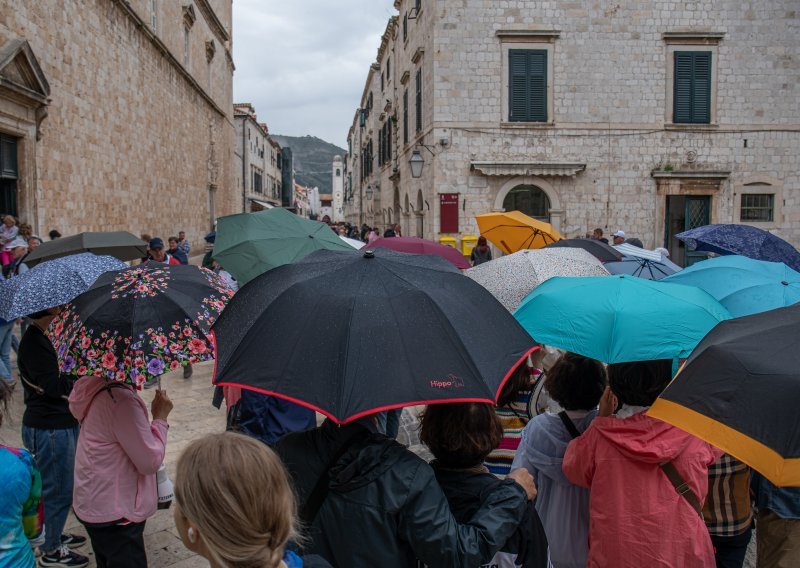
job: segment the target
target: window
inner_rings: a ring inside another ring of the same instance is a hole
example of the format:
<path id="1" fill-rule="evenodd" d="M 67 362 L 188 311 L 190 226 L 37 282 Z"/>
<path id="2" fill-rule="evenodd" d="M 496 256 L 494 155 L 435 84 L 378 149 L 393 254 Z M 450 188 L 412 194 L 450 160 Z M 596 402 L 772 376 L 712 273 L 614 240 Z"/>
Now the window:
<path id="1" fill-rule="evenodd" d="M 341 169 L 337 168 L 335 171 L 336 178 L 341 176 Z"/>
<path id="2" fill-rule="evenodd" d="M 379 148 L 378 155 L 378 163 L 379 167 L 383 165 L 384 159 L 384 140 L 385 130 L 382 126 L 378 132 L 378 144 Z"/>
<path id="3" fill-rule="evenodd" d="M 547 122 L 547 50 L 510 49 L 509 54 L 509 121 L 516 122 Z"/>
<path id="4" fill-rule="evenodd" d="M 422 5 L 422 0 L 415 0 L 415 8 L 417 15 L 421 9 Z"/>
<path id="5" fill-rule="evenodd" d="M 151 0 L 151 28 L 153 32 L 157 32 L 157 9 L 156 0 Z"/>
<path id="6" fill-rule="evenodd" d="M 711 123 L 711 63 L 712 55 L 710 51 L 674 51 L 673 105 L 673 123 L 707 124 Z"/>
<path id="7" fill-rule="evenodd" d="M 253 188 L 256 193 L 263 193 L 263 185 L 262 176 L 260 172 L 254 171 L 253 180 Z"/>
<path id="8" fill-rule="evenodd" d="M 740 222 L 750 221 L 759 222 L 772 222 L 774 219 L 774 194 L 741 194 Z"/>
<path id="9" fill-rule="evenodd" d="M 409 101 L 408 93 L 408 89 L 405 89 L 403 96 L 403 112 L 402 117 L 403 139 L 403 145 L 408 144 L 408 99 Z"/>
<path id="10" fill-rule="evenodd" d="M 381 92 L 385 91 L 384 90 L 384 74 L 382 71 L 380 78 L 380 84 Z"/>
<path id="11" fill-rule="evenodd" d="M 402 30 L 403 36 L 403 42 L 407 41 L 408 37 L 408 16 L 407 12 L 404 16 L 403 21 L 403 26 Z"/>
<path id="12" fill-rule="evenodd" d="M 184 58 L 183 62 L 184 66 L 188 68 L 190 63 L 190 31 L 188 26 L 184 26 Z"/>
<path id="13" fill-rule="evenodd" d="M 386 74 L 387 82 L 390 82 L 391 78 L 391 59 L 387 57 L 386 68 Z"/>
<path id="14" fill-rule="evenodd" d="M 12 215 L 17 215 L 17 182 L 19 173 L 17 156 L 18 152 L 17 143 L 17 139 L 12 137 L 0 134 L 0 206 L 2 210 Z"/>
<path id="15" fill-rule="evenodd" d="M 422 128 L 422 82 L 421 69 L 418 69 L 415 77 L 416 99 L 416 131 L 417 133 L 421 132 Z"/>
<path id="16" fill-rule="evenodd" d="M 550 218 L 550 202 L 546 193 L 539 187 L 532 185 L 521 185 L 513 188 L 506 196 L 503 202 L 503 207 L 505 211 L 519 211 L 527 215 L 543 221 L 549 222 Z"/>

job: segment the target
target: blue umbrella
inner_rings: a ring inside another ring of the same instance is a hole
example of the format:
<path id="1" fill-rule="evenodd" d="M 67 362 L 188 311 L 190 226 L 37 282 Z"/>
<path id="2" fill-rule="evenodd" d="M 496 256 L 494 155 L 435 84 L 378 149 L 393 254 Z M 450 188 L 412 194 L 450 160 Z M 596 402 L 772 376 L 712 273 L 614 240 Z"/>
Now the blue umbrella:
<path id="1" fill-rule="evenodd" d="M 706 333 L 718 323 L 731 317 L 729 312 L 707 293 L 695 287 L 652 281 L 625 275 L 613 277 L 557 277 L 547 280 L 525 298 L 513 315 L 537 342 L 570 351 L 608 363 L 680 358 L 687 357 Z"/>
<path id="2" fill-rule="evenodd" d="M 735 317 L 740 317 L 787 306 L 800 302 L 800 273 L 780 263 L 760 261 L 737 255 L 720 257 L 697 263 L 678 274 L 665 278 L 663 282 L 690 285 L 703 289 L 717 299 Z"/>
<path id="3" fill-rule="evenodd" d="M 792 269 L 800 271 L 800 252 L 788 242 L 768 232 L 758 228 L 746 225 L 728 224 L 711 224 L 677 234 L 677 238 L 685 242 L 690 249 L 702 252 L 713 252 L 720 255 L 727 255 L 736 254 L 759 260 L 778 262 L 783 262 Z"/>
<path id="4" fill-rule="evenodd" d="M 612 247 L 624 255 L 622 259 L 618 261 L 607 262 L 604 266 L 612 275 L 621 275 L 625 274 L 649 280 L 659 280 L 683 270 L 660 252 L 647 250 L 627 243 L 623 244 Z"/>
<path id="5" fill-rule="evenodd" d="M 0 286 L 0 318 L 8 320 L 67 303 L 88 289 L 102 273 L 127 267 L 125 263 L 111 256 L 100 256 L 87 252 L 58 258 L 40 263 L 27 272 L 3 282 Z"/>

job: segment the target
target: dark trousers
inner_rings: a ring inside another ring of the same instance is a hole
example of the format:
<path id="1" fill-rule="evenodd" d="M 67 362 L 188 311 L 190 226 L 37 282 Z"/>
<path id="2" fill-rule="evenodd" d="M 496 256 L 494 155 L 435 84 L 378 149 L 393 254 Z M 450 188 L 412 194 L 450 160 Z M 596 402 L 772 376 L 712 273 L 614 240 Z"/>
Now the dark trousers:
<path id="1" fill-rule="evenodd" d="M 711 538 L 715 551 L 716 568 L 741 568 L 743 567 L 748 546 L 752 535 L 752 525 L 747 531 L 739 535 L 728 537 L 723 537 L 711 535 Z"/>
<path id="2" fill-rule="evenodd" d="M 113 525 L 100 527 L 89 525 L 84 525 L 89 536 L 95 557 L 97 568 L 147 568 L 147 559 L 143 536 L 145 522 L 122 525 Z"/>

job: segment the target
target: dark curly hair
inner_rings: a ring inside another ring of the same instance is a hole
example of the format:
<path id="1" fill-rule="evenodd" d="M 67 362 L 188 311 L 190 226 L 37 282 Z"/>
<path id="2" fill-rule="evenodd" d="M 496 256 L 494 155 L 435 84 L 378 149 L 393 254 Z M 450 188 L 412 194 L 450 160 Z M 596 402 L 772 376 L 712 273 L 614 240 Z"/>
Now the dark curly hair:
<path id="1" fill-rule="evenodd" d="M 672 379 L 672 361 L 668 359 L 612 364 L 608 366 L 609 386 L 618 399 L 620 403 L 637 406 L 651 406 Z"/>
<path id="2" fill-rule="evenodd" d="M 562 407 L 567 410 L 591 410 L 597 406 L 606 386 L 606 372 L 602 362 L 573 353 L 565 353 L 552 367 L 545 377 L 544 387 L 552 398 Z"/>
<path id="3" fill-rule="evenodd" d="M 492 405 L 484 403 L 456 403 L 432 405 L 428 406 L 422 415 L 420 429 L 420 439 L 431 451 L 439 464 L 445 467 L 457 469 L 472 467 L 481 463 L 502 441 L 503 429 Z"/>

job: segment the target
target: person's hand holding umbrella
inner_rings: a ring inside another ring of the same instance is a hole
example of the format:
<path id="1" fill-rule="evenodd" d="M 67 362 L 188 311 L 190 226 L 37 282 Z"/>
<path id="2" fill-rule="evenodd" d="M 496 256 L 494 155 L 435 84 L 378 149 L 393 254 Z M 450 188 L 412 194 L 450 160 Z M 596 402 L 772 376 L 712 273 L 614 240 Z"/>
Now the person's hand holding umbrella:
<path id="1" fill-rule="evenodd" d="M 167 394 L 166 390 L 158 389 L 156 392 L 151 404 L 151 414 L 154 420 L 158 419 L 166 421 L 168 416 L 174 407 L 173 403 Z"/>

